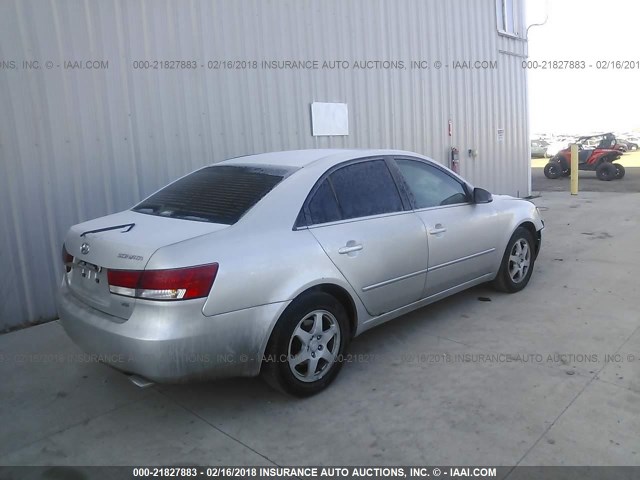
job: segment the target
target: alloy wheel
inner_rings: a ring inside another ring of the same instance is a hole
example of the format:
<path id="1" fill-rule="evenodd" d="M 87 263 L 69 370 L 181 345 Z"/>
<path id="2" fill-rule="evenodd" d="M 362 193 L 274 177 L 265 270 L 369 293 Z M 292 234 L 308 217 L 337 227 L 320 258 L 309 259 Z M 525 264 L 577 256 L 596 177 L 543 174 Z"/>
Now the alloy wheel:
<path id="1" fill-rule="evenodd" d="M 523 238 L 519 238 L 514 244 L 510 252 L 508 269 L 511 280 L 515 283 L 521 283 L 526 276 L 529 270 L 531 262 L 531 251 L 530 246 L 527 240 Z"/>
<path id="2" fill-rule="evenodd" d="M 336 317 L 327 310 L 314 310 L 301 319 L 291 335 L 288 348 L 288 364 L 293 375 L 302 382 L 314 382 L 324 377 L 331 369 L 338 356 L 341 341 L 340 330 Z"/>

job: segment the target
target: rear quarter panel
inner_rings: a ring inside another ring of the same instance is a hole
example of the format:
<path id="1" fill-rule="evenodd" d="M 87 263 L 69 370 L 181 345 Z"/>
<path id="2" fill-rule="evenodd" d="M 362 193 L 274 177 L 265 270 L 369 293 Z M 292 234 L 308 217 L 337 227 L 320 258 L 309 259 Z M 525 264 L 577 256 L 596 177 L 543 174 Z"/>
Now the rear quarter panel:
<path id="1" fill-rule="evenodd" d="M 177 258 L 184 265 L 192 265 L 219 262 L 219 269 L 210 294 L 203 308 L 203 313 L 209 316 L 261 305 L 291 300 L 308 288 L 323 283 L 332 283 L 349 290 L 350 287 L 308 230 L 273 230 L 252 235 L 249 231 L 233 228 L 214 234 L 160 249 L 149 262 L 148 269 L 170 268 Z"/>

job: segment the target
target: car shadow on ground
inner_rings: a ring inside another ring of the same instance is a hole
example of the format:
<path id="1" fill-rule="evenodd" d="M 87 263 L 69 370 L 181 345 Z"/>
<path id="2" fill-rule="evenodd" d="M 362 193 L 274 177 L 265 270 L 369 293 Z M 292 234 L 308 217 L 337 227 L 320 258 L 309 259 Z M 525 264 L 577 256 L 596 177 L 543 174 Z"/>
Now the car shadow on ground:
<path id="1" fill-rule="evenodd" d="M 348 348 L 344 365 L 335 383 L 319 394 L 324 395 L 338 388 L 345 388 L 340 378 L 352 375 L 356 369 L 363 375 L 375 375 L 375 367 L 368 374 L 366 366 L 392 359 L 399 359 L 405 354 L 408 343 L 420 336 L 431 336 L 436 339 L 441 338 L 438 334 L 440 325 L 457 321 L 468 322 L 478 303 L 490 302 L 498 298 L 507 299 L 510 295 L 493 290 L 487 283 L 459 293 L 385 323 L 365 332 L 352 340 Z M 214 408 L 216 404 L 253 403 L 258 407 L 265 402 L 285 405 L 300 402 L 298 398 L 273 390 L 259 377 L 252 378 L 236 378 L 180 384 L 154 385 L 154 389 L 178 401 L 190 398 L 198 398 L 198 403 L 205 403 Z"/>

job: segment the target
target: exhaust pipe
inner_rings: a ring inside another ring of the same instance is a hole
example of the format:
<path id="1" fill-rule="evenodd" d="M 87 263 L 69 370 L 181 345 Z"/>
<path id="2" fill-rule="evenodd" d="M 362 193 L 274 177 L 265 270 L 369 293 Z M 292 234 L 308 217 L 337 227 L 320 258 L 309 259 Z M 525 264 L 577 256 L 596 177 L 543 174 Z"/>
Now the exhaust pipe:
<path id="1" fill-rule="evenodd" d="M 145 378 L 138 375 L 133 374 L 128 376 L 128 378 L 132 383 L 138 387 L 143 389 L 148 388 L 154 385 L 154 382 L 151 381 Z"/>

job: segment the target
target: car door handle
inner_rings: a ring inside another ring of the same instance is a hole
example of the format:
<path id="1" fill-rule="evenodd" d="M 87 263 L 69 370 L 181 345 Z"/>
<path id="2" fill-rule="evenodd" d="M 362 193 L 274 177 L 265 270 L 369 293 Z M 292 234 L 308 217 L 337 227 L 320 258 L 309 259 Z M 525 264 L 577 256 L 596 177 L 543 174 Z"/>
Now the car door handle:
<path id="1" fill-rule="evenodd" d="M 446 232 L 448 230 L 441 225 L 443 224 L 437 223 L 433 229 L 429 230 L 429 234 L 434 235 Z"/>
<path id="2" fill-rule="evenodd" d="M 348 245 L 341 248 L 338 251 L 339 254 L 348 254 L 354 252 L 359 251 L 363 249 L 363 247 L 360 243 L 355 245 Z"/>

